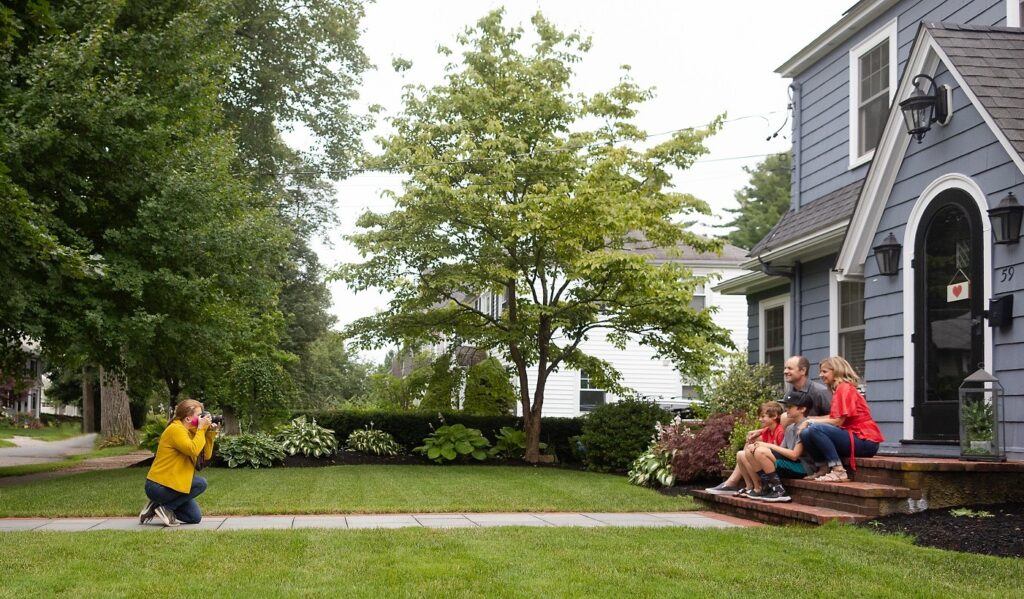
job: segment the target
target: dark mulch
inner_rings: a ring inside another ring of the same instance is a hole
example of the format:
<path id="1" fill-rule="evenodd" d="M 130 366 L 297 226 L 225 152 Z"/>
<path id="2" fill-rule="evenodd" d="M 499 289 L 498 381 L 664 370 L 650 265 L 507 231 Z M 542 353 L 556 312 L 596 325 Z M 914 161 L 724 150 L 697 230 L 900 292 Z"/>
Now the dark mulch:
<path id="1" fill-rule="evenodd" d="M 424 457 L 417 455 L 381 456 L 345 450 L 338 453 L 320 457 L 302 456 L 304 455 L 287 456 L 281 464 L 274 467 L 293 467 L 297 468 L 320 467 L 343 465 L 438 465 Z M 578 464 L 553 463 L 531 464 L 521 459 L 503 459 L 491 458 L 482 462 L 474 460 L 460 461 L 444 464 L 445 466 L 474 465 L 559 468 L 578 469 L 583 468 Z M 214 467 L 227 467 L 227 463 L 216 456 L 209 466 Z M 152 458 L 145 465 L 150 465 Z"/>
<path id="2" fill-rule="evenodd" d="M 859 524 L 863 527 L 887 533 L 902 533 L 914 537 L 916 544 L 950 550 L 1006 557 L 1024 557 L 1024 503 L 1008 503 L 1004 504 L 965 506 L 974 512 L 989 512 L 990 517 L 953 516 L 952 509 L 936 509 L 914 514 L 901 514 L 889 516 Z"/>

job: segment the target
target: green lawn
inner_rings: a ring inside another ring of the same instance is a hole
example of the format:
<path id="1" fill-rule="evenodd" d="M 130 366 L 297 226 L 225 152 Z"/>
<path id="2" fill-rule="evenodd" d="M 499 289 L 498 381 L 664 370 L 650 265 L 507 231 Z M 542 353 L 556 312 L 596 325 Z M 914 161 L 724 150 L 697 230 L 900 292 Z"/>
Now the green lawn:
<path id="1" fill-rule="evenodd" d="M 843 525 L 819 528 L 701 529 L 541 529 L 521 528 L 442 530 L 415 529 L 351 531 L 306 530 L 211 532 L 184 531 L 56 533 L 0 533 L 0 553 L 10 556 L 43 556 L 47 559 L 6 559 L 0 597 L 159 597 L 191 592 L 218 597 L 678 597 L 1020 597 L 1024 560 L 962 554 L 913 546 L 906 538 L 885 536 Z M 180 563 L 194 564 L 183 578 Z"/>
<path id="2" fill-rule="evenodd" d="M 46 427 L 39 429 L 31 429 L 17 428 L 10 426 L 0 426 L 0 439 L 16 436 L 29 437 L 36 439 L 47 441 L 52 441 L 65 439 L 81 435 L 81 426 L 76 423 L 62 423 L 58 426 Z"/>
<path id="3" fill-rule="evenodd" d="M 339 466 L 335 467 L 245 470 L 211 469 L 204 472 L 211 486 L 199 500 L 205 514 L 250 514 L 538 511 L 670 511 L 695 509 L 689 497 L 667 497 L 629 484 L 625 477 L 561 469 L 488 466 Z M 143 490 L 146 468 L 134 468 L 112 471 L 94 472 L 0 489 L 0 517 L 23 516 L 120 516 L 136 514 L 145 500 Z"/>
<path id="4" fill-rule="evenodd" d="M 16 447 L 16 446 L 13 442 L 7 441 L 3 439 L 0 439 L 0 448 L 11 447 Z"/>
<path id="5" fill-rule="evenodd" d="M 37 464 L 30 464 L 0 467 L 0 478 L 46 472 L 67 468 L 89 458 L 123 455 L 134 451 L 138 451 L 138 447 L 132 446 L 121 446 L 94 450 L 90 452 L 67 457 L 62 461 Z"/>

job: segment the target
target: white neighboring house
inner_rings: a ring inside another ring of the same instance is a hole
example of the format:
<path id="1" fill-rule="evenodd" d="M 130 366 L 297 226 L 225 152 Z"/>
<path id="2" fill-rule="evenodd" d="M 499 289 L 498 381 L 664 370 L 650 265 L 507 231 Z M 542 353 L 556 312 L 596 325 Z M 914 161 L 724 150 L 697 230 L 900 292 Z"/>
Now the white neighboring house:
<path id="1" fill-rule="evenodd" d="M 696 397 L 696 388 L 675 369 L 670 361 L 654 359 L 655 349 L 631 340 L 623 351 L 608 342 L 605 335 L 596 333 L 580 345 L 580 349 L 589 355 L 608 361 L 620 372 L 622 384 L 643 396 L 670 403 L 672 399 Z M 546 384 L 543 412 L 546 417 L 574 417 L 588 412 L 598 405 L 619 401 L 620 397 L 610 392 L 593 388 L 586 373 L 578 370 L 562 369 L 550 376 Z M 696 276 L 716 275 L 723 281 L 745 273 L 739 266 L 746 258 L 746 250 L 726 244 L 721 255 L 713 253 L 699 253 L 687 246 L 682 246 L 679 256 L 669 256 L 665 248 L 642 248 L 635 250 L 648 254 L 655 263 L 680 262 L 690 268 Z M 746 352 L 747 308 L 745 298 L 720 294 L 711 288 L 719 282 L 712 280 L 697 290 L 692 304 L 701 308 L 717 307 L 714 322 L 732 332 L 731 336 L 739 351 Z M 477 308 L 492 314 L 500 314 L 505 307 L 503 295 L 486 292 L 475 299 Z M 440 346 L 432 348 L 435 353 L 449 349 Z M 521 405 L 516 403 L 516 414 L 521 416 Z"/>

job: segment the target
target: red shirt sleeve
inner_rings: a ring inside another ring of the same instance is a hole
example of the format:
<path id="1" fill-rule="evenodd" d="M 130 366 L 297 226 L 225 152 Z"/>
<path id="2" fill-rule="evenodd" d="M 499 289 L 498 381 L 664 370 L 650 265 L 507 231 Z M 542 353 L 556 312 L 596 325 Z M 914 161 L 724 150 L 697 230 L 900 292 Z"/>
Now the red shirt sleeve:
<path id="1" fill-rule="evenodd" d="M 782 426 L 778 425 L 773 430 L 767 427 L 762 430 L 760 437 L 761 441 L 781 446 L 784 438 L 784 430 Z"/>
<path id="2" fill-rule="evenodd" d="M 858 401 L 859 393 L 852 384 L 844 382 L 838 385 L 833 396 L 830 412 L 830 418 L 847 418 L 858 415 L 859 410 Z"/>

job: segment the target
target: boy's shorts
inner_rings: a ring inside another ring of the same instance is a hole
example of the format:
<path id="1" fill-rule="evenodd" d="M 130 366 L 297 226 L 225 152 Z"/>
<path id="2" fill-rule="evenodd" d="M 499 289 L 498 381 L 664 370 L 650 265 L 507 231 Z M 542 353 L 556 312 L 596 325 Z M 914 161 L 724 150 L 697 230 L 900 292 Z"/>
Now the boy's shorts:
<path id="1" fill-rule="evenodd" d="M 802 463 L 798 461 L 794 461 L 781 456 L 773 450 L 773 454 L 776 459 L 775 465 L 778 472 L 781 477 L 792 478 L 802 478 L 807 474 Z"/>

